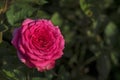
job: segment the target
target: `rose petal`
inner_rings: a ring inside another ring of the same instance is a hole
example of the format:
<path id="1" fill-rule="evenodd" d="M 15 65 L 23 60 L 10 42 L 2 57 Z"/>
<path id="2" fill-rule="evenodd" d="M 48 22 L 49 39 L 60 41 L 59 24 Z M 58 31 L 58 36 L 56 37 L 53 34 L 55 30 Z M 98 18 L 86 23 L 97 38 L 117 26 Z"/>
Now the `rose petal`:
<path id="1" fill-rule="evenodd" d="M 19 51 L 17 51 L 18 58 L 22 61 L 20 62 L 22 62 L 28 66 L 30 68 L 32 68 L 36 66 L 30 62 L 28 58 L 27 60 L 28 57 L 26 57 Z"/>
<path id="2" fill-rule="evenodd" d="M 19 51 L 17 51 L 18 57 L 21 61 L 21 62 L 26 63 L 26 59 L 23 57 Z"/>
<path id="3" fill-rule="evenodd" d="M 18 42 L 20 37 L 19 33 L 20 35 L 20 28 L 16 28 L 13 33 L 13 37 L 14 36 L 11 42 L 15 47 L 16 48 L 18 49 Z"/>
<path id="4" fill-rule="evenodd" d="M 35 20 L 33 20 L 28 18 L 29 19 L 25 19 L 22 24 L 23 25 L 27 25 L 31 22 Z"/>
<path id="5" fill-rule="evenodd" d="M 40 64 L 36 66 L 38 71 L 42 71 L 41 72 L 45 70 L 49 70 L 53 68 L 55 65 L 55 61 L 47 61 L 43 63 L 40 63 Z"/>

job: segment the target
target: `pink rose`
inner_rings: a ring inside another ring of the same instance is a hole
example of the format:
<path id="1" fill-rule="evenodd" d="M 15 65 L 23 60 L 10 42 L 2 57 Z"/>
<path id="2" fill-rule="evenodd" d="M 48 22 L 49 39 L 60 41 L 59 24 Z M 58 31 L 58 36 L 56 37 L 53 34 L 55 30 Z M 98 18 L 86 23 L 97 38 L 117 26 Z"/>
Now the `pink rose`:
<path id="1" fill-rule="evenodd" d="M 26 19 L 27 20 L 23 20 L 25 21 L 23 22 L 21 27 L 14 30 L 13 35 L 12 43 L 15 47 L 17 49 L 17 53 L 20 60 L 29 67 L 32 68 L 37 68 L 38 71 L 50 70 L 51 69 L 55 66 L 55 61 L 58 59 L 63 55 L 63 51 L 65 42 L 63 37 L 58 26 L 54 26 L 51 22 L 50 20 L 40 19 L 36 20 Z"/>

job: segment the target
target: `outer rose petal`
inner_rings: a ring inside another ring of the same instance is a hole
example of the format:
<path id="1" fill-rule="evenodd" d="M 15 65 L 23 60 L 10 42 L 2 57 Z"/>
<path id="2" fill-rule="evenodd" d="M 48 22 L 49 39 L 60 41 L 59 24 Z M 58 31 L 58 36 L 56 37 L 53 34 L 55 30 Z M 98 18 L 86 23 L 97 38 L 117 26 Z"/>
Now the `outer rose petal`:
<path id="1" fill-rule="evenodd" d="M 55 65 L 55 61 L 52 62 L 46 66 L 47 71 L 48 70 L 52 69 Z"/>
<path id="2" fill-rule="evenodd" d="M 18 51 L 17 52 L 18 57 L 21 61 L 22 62 L 27 65 L 27 66 L 31 68 L 34 67 L 36 67 L 30 62 L 29 61 L 27 58 L 24 57 L 26 56 L 22 55 L 22 53 Z"/>
<path id="3" fill-rule="evenodd" d="M 20 35 L 20 30 L 19 32 L 20 28 L 16 28 L 13 33 L 12 35 L 14 36 L 11 42 L 17 49 L 18 47 L 18 42 L 20 37 L 19 33 Z"/>
<path id="4" fill-rule="evenodd" d="M 37 70 L 41 72 L 45 70 L 49 70 L 53 68 L 54 68 L 55 65 L 55 61 L 48 61 L 46 65 L 43 65 L 37 66 Z"/>
<path id="5" fill-rule="evenodd" d="M 63 53 L 62 51 L 58 52 L 51 57 L 56 60 L 57 59 L 58 59 L 62 57 Z"/>
<path id="6" fill-rule="evenodd" d="M 19 51 L 17 51 L 18 57 L 21 61 L 21 62 L 26 63 L 26 59 L 23 57 Z"/>
<path id="7" fill-rule="evenodd" d="M 28 25 L 28 23 L 33 22 L 31 21 L 35 21 L 34 20 L 27 18 L 29 19 L 24 20 L 22 24 L 23 25 Z"/>

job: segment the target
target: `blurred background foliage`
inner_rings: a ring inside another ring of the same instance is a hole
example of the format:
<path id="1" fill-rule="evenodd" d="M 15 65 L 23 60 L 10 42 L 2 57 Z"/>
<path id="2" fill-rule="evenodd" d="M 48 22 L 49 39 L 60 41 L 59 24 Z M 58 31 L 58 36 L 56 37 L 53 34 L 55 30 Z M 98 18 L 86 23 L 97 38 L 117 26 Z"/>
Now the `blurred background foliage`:
<path id="1" fill-rule="evenodd" d="M 119 37 L 120 31 L 120 0 L 0 0 L 0 80 L 120 80 L 120 35 Z M 17 56 L 15 48 L 11 45 L 12 33 L 13 29 L 20 26 L 22 22 L 25 18 L 30 18 L 35 19 L 42 18 L 51 19 L 54 24 L 59 26 L 65 38 L 66 43 L 63 57 L 61 59 L 57 60 L 55 68 L 49 71 L 41 72 L 39 72 L 35 69 L 30 69 L 20 62 Z"/>

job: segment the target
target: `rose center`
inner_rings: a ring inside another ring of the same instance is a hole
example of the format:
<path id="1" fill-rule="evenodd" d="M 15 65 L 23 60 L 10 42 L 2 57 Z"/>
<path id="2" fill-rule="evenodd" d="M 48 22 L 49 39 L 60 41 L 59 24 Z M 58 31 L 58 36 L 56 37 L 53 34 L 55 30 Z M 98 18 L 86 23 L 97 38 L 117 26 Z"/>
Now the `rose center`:
<path id="1" fill-rule="evenodd" d="M 42 37 L 38 38 L 38 41 L 37 41 L 41 48 L 42 47 L 46 47 L 46 46 L 48 42 L 44 37 Z"/>
<path id="2" fill-rule="evenodd" d="M 40 49 L 47 48 L 49 45 L 50 39 L 49 35 L 43 34 L 45 35 L 32 35 L 32 44 L 38 49 L 39 48 Z"/>

